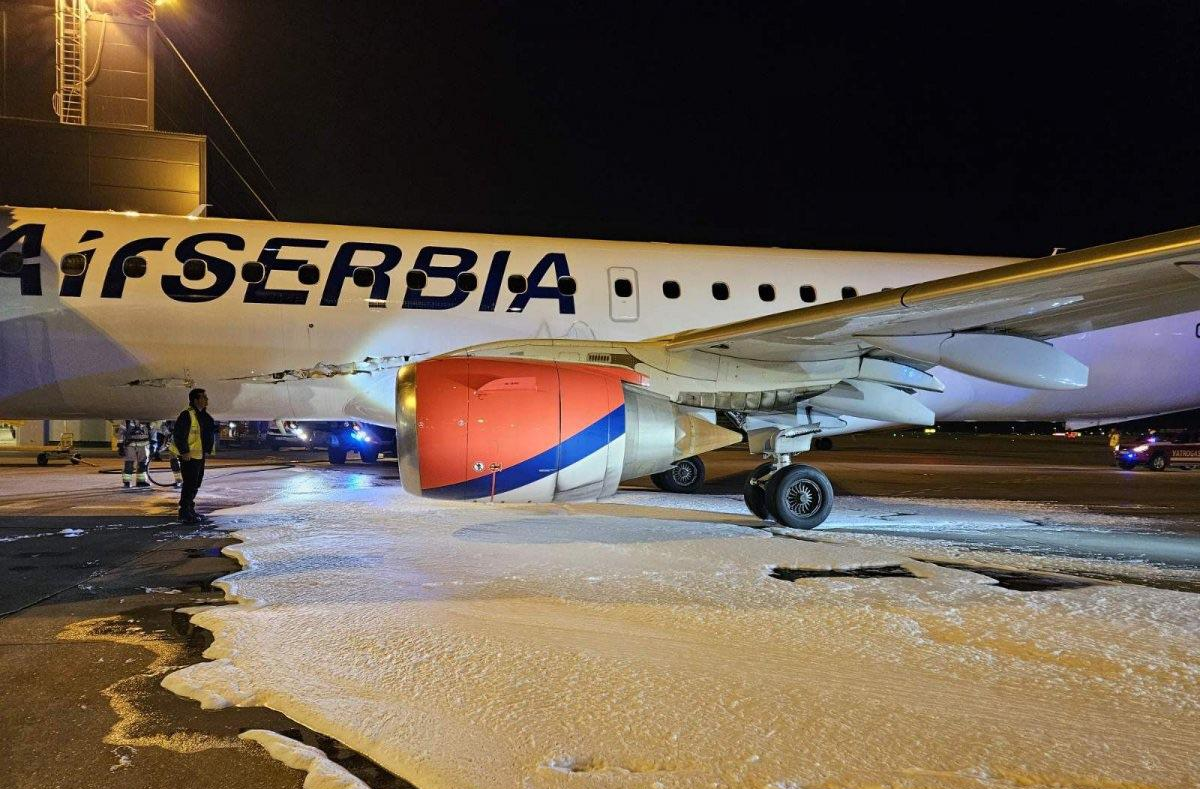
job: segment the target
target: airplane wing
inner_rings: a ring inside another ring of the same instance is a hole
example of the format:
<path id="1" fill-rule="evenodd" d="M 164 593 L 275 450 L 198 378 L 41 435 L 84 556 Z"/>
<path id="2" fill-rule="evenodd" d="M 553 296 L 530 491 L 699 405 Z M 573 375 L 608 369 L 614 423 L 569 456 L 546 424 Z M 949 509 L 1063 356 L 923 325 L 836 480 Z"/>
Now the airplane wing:
<path id="1" fill-rule="evenodd" d="M 875 351 L 932 365 L 940 364 L 1001 382 L 1052 389 L 1076 388 L 1086 383 L 1086 368 L 1052 349 L 1046 340 L 1200 309 L 1200 226 L 997 267 L 886 291 L 658 338 L 669 351 L 697 350 L 735 358 L 768 361 L 808 361 L 861 356 Z"/>

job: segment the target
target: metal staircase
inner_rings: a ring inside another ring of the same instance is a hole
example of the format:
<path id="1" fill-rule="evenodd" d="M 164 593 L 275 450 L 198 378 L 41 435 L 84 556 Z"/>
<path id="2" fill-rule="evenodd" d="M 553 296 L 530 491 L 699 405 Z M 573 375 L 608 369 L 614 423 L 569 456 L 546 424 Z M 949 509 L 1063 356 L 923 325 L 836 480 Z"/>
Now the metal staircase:
<path id="1" fill-rule="evenodd" d="M 86 25 L 89 12 L 87 0 L 56 0 L 56 91 L 54 97 L 54 108 L 62 124 L 82 125 L 86 123 L 86 69 L 85 62 L 86 40 Z"/>

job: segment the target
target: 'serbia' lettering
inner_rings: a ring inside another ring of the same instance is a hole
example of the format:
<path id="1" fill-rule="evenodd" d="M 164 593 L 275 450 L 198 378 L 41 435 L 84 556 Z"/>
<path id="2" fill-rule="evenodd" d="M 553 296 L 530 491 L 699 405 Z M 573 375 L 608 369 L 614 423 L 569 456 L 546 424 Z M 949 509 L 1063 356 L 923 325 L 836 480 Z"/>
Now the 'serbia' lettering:
<path id="1" fill-rule="evenodd" d="M 477 253 L 470 249 L 446 247 L 425 247 L 420 250 L 412 270 L 424 272 L 427 277 L 425 287 L 420 289 L 407 288 L 403 304 L 404 309 L 427 309 L 440 310 L 449 309 L 463 303 L 469 294 L 458 287 L 457 280 L 459 275 L 471 269 L 477 261 Z M 431 284 L 436 279 L 450 279 L 450 292 L 445 295 L 428 295 L 427 291 L 431 290 L 436 291 L 445 287 Z M 434 259 L 440 257 L 456 258 L 458 262 L 454 265 L 434 265 Z"/>
<path id="2" fill-rule="evenodd" d="M 390 286 L 389 272 L 399 264 L 403 252 L 394 245 L 382 243 L 358 242 L 347 242 L 340 247 L 334 260 L 326 280 L 320 303 L 323 306 L 337 306 L 345 281 L 353 276 L 354 268 L 371 268 L 374 273 L 374 279 L 369 296 L 370 299 L 386 300 Z M 377 263 L 370 265 L 354 261 L 359 252 L 376 254 L 382 257 Z"/>
<path id="3" fill-rule="evenodd" d="M 287 304 L 303 305 L 307 302 L 309 290 L 275 289 L 266 287 L 272 271 L 298 271 L 302 265 L 309 263 L 308 259 L 282 258 L 278 256 L 284 247 L 315 249 L 325 248 L 328 244 L 327 240 L 288 238 L 272 238 L 267 242 L 258 258 L 265 268 L 265 275 L 262 281 L 249 283 L 244 298 L 244 303 Z"/>

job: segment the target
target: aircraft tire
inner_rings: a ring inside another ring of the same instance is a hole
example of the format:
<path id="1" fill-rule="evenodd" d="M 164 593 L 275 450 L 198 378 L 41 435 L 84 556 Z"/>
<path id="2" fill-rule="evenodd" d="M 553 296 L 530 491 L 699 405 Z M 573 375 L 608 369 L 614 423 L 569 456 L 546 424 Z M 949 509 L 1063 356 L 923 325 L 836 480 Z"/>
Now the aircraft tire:
<path id="1" fill-rule="evenodd" d="M 743 493 L 745 504 L 752 514 L 763 520 L 769 520 L 771 516 L 766 504 L 766 493 L 763 485 L 755 483 L 772 469 L 773 464 L 768 462 L 759 466 L 747 476 L 743 489 Z"/>
<path id="2" fill-rule="evenodd" d="M 799 529 L 812 529 L 824 522 L 832 509 L 834 495 L 831 483 L 823 472 L 810 466 L 798 464 L 780 470 L 768 481 L 765 498 L 766 506 L 779 525 Z"/>
<path id="3" fill-rule="evenodd" d="M 379 451 L 377 447 L 360 451 L 360 458 L 364 464 L 373 464 L 377 463 L 379 456 Z"/>
<path id="4" fill-rule="evenodd" d="M 1147 463 L 1148 468 L 1155 471 L 1163 471 L 1168 466 L 1169 462 L 1164 454 L 1159 453 L 1151 457 Z"/>
<path id="5" fill-rule="evenodd" d="M 697 493 L 704 484 L 705 476 L 705 467 L 703 462 L 697 455 L 679 460 L 668 470 L 651 476 L 651 480 L 660 490 L 676 493 Z"/>

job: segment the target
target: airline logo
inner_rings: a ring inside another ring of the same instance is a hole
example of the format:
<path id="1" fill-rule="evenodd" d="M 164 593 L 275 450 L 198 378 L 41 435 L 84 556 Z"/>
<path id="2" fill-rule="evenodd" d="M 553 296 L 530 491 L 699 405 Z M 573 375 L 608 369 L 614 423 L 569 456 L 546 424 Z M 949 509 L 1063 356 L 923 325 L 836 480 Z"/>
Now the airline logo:
<path id="1" fill-rule="evenodd" d="M 128 277 L 124 265 L 127 258 L 172 249 L 175 261 L 203 260 L 206 285 L 194 285 L 183 277 L 181 271 L 160 274 L 162 294 L 178 302 L 200 302 L 239 298 L 244 303 L 304 305 L 314 298 L 321 307 L 336 307 L 346 293 L 366 291 L 353 283 L 355 270 L 369 269 L 373 274 L 367 298 L 387 301 L 396 281 L 405 288 L 403 309 L 445 310 L 461 306 L 479 292 L 478 311 L 522 312 L 534 298 L 556 301 L 560 314 L 575 314 L 574 294 L 559 287 L 558 279 L 571 276 L 566 255 L 561 252 L 545 252 L 528 273 L 510 269 L 510 250 L 493 251 L 485 263 L 478 252 L 467 247 L 421 246 L 408 269 L 399 269 L 405 253 L 396 245 L 378 242 L 345 241 L 336 247 L 330 264 L 319 267 L 319 278 L 310 286 L 296 287 L 296 277 L 271 276 L 276 272 L 299 272 L 332 244 L 328 239 L 277 236 L 266 241 L 260 250 L 250 251 L 244 236 L 226 232 L 200 232 L 176 240 L 165 235 L 127 240 L 101 264 L 94 244 L 105 236 L 101 230 L 87 230 L 78 242 L 92 247 L 77 250 L 89 261 L 83 275 L 62 277 L 58 296 L 65 298 L 81 297 L 86 281 L 102 277 L 100 298 L 122 299 Z M 16 252 L 25 260 L 18 270 L 0 269 L 0 278 L 18 278 L 22 296 L 42 296 L 41 267 L 45 224 L 23 224 L 0 236 L 0 254 Z M 259 281 L 239 281 L 239 259 L 261 262 L 266 275 Z M 523 277 L 525 289 L 514 294 L 504 286 L 510 273 Z M 406 276 L 409 271 L 423 272 L 426 285 L 420 288 L 407 287 Z M 427 295 L 436 280 L 449 280 L 450 293 L 439 296 Z M 464 290 L 463 281 L 475 283 Z"/>

